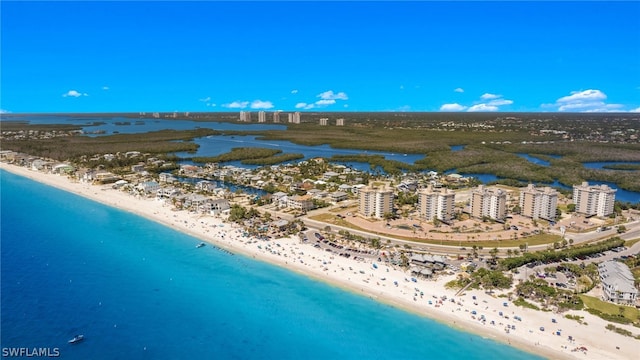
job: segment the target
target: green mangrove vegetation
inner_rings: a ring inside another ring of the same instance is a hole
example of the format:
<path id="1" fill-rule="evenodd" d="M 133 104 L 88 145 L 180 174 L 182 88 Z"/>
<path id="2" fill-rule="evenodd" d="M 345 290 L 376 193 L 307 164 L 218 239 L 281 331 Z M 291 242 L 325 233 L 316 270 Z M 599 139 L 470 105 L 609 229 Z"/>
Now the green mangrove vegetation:
<path id="1" fill-rule="evenodd" d="M 253 165 L 272 165 L 304 158 L 304 154 L 296 153 L 282 154 L 282 150 L 277 149 L 253 147 L 240 147 L 236 148 L 232 148 L 230 152 L 211 157 L 194 157 L 192 160 L 199 163 L 240 161 L 242 164 Z"/>
<path id="2" fill-rule="evenodd" d="M 89 156 L 97 154 L 116 153 L 120 152 L 137 151 L 144 153 L 159 154 L 165 154 L 179 152 L 195 152 L 199 146 L 191 140 L 201 137 L 219 134 L 218 132 L 210 129 L 197 129 L 184 131 L 164 130 L 140 134 L 117 134 L 97 137 L 79 136 L 70 136 L 39 139 L 29 139 L 18 141 L 11 141 L 3 140 L 1 149 L 15 151 L 37 156 L 61 160 L 77 161 L 83 156 Z M 5 126 L 3 122 L 3 131 Z"/>

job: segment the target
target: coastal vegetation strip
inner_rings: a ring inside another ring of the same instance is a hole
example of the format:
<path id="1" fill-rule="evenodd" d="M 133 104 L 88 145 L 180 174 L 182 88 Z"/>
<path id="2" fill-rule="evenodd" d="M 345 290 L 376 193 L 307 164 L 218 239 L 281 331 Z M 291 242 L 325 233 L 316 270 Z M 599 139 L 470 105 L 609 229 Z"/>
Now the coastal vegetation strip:
<path id="1" fill-rule="evenodd" d="M 285 154 L 280 154 L 272 156 L 262 158 L 252 159 L 246 159 L 241 161 L 242 164 L 251 165 L 261 165 L 259 166 L 273 165 L 303 159 L 304 155 L 300 153 L 287 153 Z"/>
<path id="2" fill-rule="evenodd" d="M 285 162 L 302 159 L 305 155 L 298 153 L 291 153 L 283 154 L 281 150 L 277 149 L 254 147 L 240 147 L 236 148 L 232 148 L 231 151 L 217 156 L 207 157 L 195 157 L 191 159 L 195 162 L 202 163 L 210 163 L 239 161 L 243 164 L 250 165 L 260 165 L 264 166 L 269 165 L 273 165 Z"/>
<path id="3" fill-rule="evenodd" d="M 199 163 L 211 163 L 222 162 L 239 161 L 253 159 L 267 158 L 282 153 L 282 150 L 277 149 L 254 147 L 238 147 L 236 148 L 232 148 L 230 152 L 216 156 L 208 157 L 194 157 L 192 160 Z"/>
<path id="4" fill-rule="evenodd" d="M 521 256 L 501 259 L 500 263 L 503 268 L 510 270 L 530 263 L 539 262 L 547 263 L 559 261 L 568 258 L 575 258 L 602 252 L 624 245 L 624 240 L 616 237 L 601 242 L 568 248 L 557 251 L 553 250 L 549 250 L 531 253 L 526 253 Z"/>
<path id="5" fill-rule="evenodd" d="M 609 302 L 605 302 L 597 298 L 583 294 L 579 295 L 587 309 L 587 311 L 604 319 L 612 322 L 628 324 L 633 323 L 640 323 L 640 310 L 630 306 L 623 306 L 614 304 Z"/>
<path id="6" fill-rule="evenodd" d="M 185 130 L 187 131 L 165 130 L 140 134 L 117 134 L 97 137 L 79 136 L 71 136 L 36 139 L 14 140 L 2 140 L 2 149 L 25 153 L 32 155 L 60 160 L 77 160 L 84 156 L 90 156 L 95 154 L 116 153 L 121 152 L 136 151 L 144 153 L 163 154 L 185 151 L 190 152 L 195 152 L 199 146 L 191 140 L 201 137 L 218 134 L 215 130 L 207 129 Z"/>

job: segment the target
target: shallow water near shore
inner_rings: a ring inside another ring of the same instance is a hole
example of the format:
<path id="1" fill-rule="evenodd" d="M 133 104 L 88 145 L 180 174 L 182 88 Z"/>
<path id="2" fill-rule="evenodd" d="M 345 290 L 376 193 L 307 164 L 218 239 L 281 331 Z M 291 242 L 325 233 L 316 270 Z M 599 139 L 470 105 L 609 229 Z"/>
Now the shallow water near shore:
<path id="1" fill-rule="evenodd" d="M 319 359 L 334 358 L 411 359 L 416 358 L 465 359 L 497 358 L 538 359 L 533 355 L 438 323 L 336 288 L 283 269 L 239 255 L 230 255 L 211 246 L 195 249 L 199 240 L 142 218 L 0 170 L 1 189 L 2 303 L 2 347 L 58 347 L 62 358 L 79 359 L 150 358 L 239 358 L 243 359 L 302 358 Z M 86 340 L 76 345 L 66 344 L 77 333 L 85 334 Z"/>

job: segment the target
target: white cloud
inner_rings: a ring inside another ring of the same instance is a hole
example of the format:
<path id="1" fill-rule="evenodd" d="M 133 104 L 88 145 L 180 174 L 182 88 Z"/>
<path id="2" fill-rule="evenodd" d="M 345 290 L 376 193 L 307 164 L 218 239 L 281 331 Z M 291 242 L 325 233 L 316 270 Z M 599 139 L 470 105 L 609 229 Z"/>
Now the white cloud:
<path id="1" fill-rule="evenodd" d="M 291 94 L 296 94 L 299 92 L 297 91 L 299 90 L 295 89 L 291 91 Z"/>
<path id="2" fill-rule="evenodd" d="M 234 101 L 234 102 L 226 104 L 224 104 L 221 106 L 228 108 L 246 108 L 249 104 L 249 102 L 247 101 Z"/>
<path id="3" fill-rule="evenodd" d="M 111 89 L 107 86 L 103 86 L 102 89 L 102 90 L 106 90 L 104 91 Z"/>
<path id="4" fill-rule="evenodd" d="M 0 114 L 7 114 L 12 112 L 5 109 L 0 109 Z"/>
<path id="5" fill-rule="evenodd" d="M 588 89 L 590 90 L 578 91 L 572 91 L 570 95 L 559 98 L 556 102 L 559 103 L 566 103 L 583 102 L 587 101 L 587 102 L 606 99 L 608 97 L 604 93 L 599 90 Z"/>
<path id="6" fill-rule="evenodd" d="M 335 93 L 331 90 L 322 93 L 316 96 L 324 100 L 348 100 L 348 97 L 346 93 L 342 92 Z"/>
<path id="7" fill-rule="evenodd" d="M 502 97 L 502 95 L 498 95 L 489 93 L 486 93 L 481 96 L 481 99 L 485 100 L 494 99 Z"/>
<path id="8" fill-rule="evenodd" d="M 197 100 L 199 101 L 204 102 L 208 102 L 212 99 L 211 98 L 209 95 L 208 97 L 200 99 Z"/>
<path id="9" fill-rule="evenodd" d="M 73 97 L 88 96 L 88 94 L 86 93 L 81 93 L 75 90 L 69 90 L 69 91 L 61 96 L 66 97 Z"/>
<path id="10" fill-rule="evenodd" d="M 553 104 L 557 109 L 557 111 L 566 112 L 616 112 L 623 111 L 624 106 L 621 104 L 614 104 L 606 103 L 607 95 L 602 91 L 595 89 L 590 89 L 582 91 L 573 91 L 568 95 L 557 99 L 555 104 Z"/>
<path id="11" fill-rule="evenodd" d="M 269 101 L 255 100 L 250 104 L 251 109 L 270 109 L 274 107 L 274 105 Z"/>
<path id="12" fill-rule="evenodd" d="M 440 107 L 440 111 L 447 112 L 453 112 L 462 111 L 466 109 L 468 107 L 459 104 L 457 103 L 450 103 L 448 104 L 444 104 Z"/>
<path id="13" fill-rule="evenodd" d="M 509 105 L 513 104 L 513 102 L 512 100 L 502 99 L 496 99 L 488 102 L 488 105 L 492 106 L 496 106 Z"/>
<path id="14" fill-rule="evenodd" d="M 297 103 L 294 107 L 298 109 L 307 107 L 308 105 L 307 103 L 301 102 L 302 103 Z"/>
<path id="15" fill-rule="evenodd" d="M 640 107 L 630 110 L 630 112 L 639 113 L 640 113 Z"/>
<path id="16" fill-rule="evenodd" d="M 454 88 L 454 92 L 463 93 L 464 91 L 465 90 L 459 87 L 455 89 Z"/>
<path id="17" fill-rule="evenodd" d="M 466 110 L 469 112 L 487 112 L 498 111 L 498 107 L 493 105 L 489 105 L 482 103 L 470 107 Z"/>
<path id="18" fill-rule="evenodd" d="M 323 106 L 331 105 L 336 103 L 336 101 L 334 100 L 319 100 L 315 102 L 316 105 Z"/>
<path id="19" fill-rule="evenodd" d="M 214 107 L 217 105 L 214 103 L 207 103 L 206 106 L 210 107 Z"/>

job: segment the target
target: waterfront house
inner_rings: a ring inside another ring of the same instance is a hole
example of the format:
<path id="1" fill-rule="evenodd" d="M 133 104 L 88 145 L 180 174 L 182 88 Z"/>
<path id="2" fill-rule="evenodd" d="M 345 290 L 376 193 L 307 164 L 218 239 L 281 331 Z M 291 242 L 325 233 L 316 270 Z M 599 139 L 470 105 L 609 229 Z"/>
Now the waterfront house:
<path id="1" fill-rule="evenodd" d="M 157 195 L 157 191 L 161 188 L 157 182 L 153 181 L 147 181 L 141 183 L 136 186 L 136 189 L 146 194 L 156 193 Z"/>
<path id="2" fill-rule="evenodd" d="M 205 180 L 201 180 L 196 183 L 195 188 L 198 190 L 204 191 L 211 192 L 215 191 L 217 188 L 215 183 L 210 181 Z"/>
<path id="3" fill-rule="evenodd" d="M 228 200 L 224 199 L 207 199 L 198 206 L 198 210 L 203 213 L 208 213 L 212 215 L 227 214 L 230 210 L 230 205 Z"/>
<path id="4" fill-rule="evenodd" d="M 76 170 L 75 169 L 72 165 L 66 164 L 62 163 L 64 164 L 60 164 L 53 166 L 52 171 L 54 173 L 63 174 L 67 174 L 71 173 Z"/>
<path id="5" fill-rule="evenodd" d="M 599 264 L 598 267 L 599 274 L 603 290 L 602 299 L 608 301 L 619 304 L 630 305 L 635 305 L 638 295 L 638 291 L 634 285 L 634 279 L 633 275 L 626 264 L 615 261 L 606 261 Z"/>
<path id="6" fill-rule="evenodd" d="M 198 209 L 199 209 L 201 205 L 205 204 L 209 199 L 209 198 L 203 195 L 197 194 L 189 194 L 184 198 L 184 202 L 183 204 L 185 208 Z M 207 211 L 209 210 L 208 208 Z"/>
<path id="7" fill-rule="evenodd" d="M 289 223 L 290 222 L 284 219 L 279 219 L 281 220 L 277 220 L 270 223 L 270 226 L 273 230 L 278 231 L 284 231 L 288 227 Z"/>
<path id="8" fill-rule="evenodd" d="M 173 187 L 167 187 L 165 188 L 161 188 L 157 190 L 157 198 L 170 198 L 175 197 L 181 194 L 181 190 Z"/>
<path id="9" fill-rule="evenodd" d="M 177 181 L 177 179 L 173 174 L 164 172 L 159 174 L 159 181 L 161 182 L 168 183 L 172 183 Z"/>

